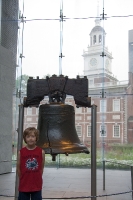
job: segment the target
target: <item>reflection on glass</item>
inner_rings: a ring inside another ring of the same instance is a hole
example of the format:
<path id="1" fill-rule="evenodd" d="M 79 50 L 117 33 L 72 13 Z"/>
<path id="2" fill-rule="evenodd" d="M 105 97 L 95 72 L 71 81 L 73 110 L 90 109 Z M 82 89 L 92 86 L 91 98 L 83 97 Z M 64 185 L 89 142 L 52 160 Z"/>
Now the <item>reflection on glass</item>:
<path id="1" fill-rule="evenodd" d="M 63 0 L 63 43 L 62 54 L 63 52 L 62 63 L 62 74 L 74 79 L 77 75 L 82 76 L 87 76 L 89 85 L 89 97 L 90 95 L 93 103 L 97 104 L 97 145 L 100 158 L 110 158 L 108 153 L 110 149 L 114 152 L 114 146 L 122 146 L 123 144 L 128 146 L 128 143 L 133 143 L 132 135 L 133 133 L 133 108 L 132 104 L 133 86 L 133 20 L 133 1 L 116 0 L 100 1 L 95 0 L 91 1 L 83 0 Z M 24 9 L 25 23 L 20 23 L 18 51 L 18 56 L 17 79 L 23 75 L 32 76 L 36 79 L 36 76 L 43 77 L 50 76 L 54 74 L 59 74 L 60 37 L 60 1 L 50 0 L 45 1 L 40 0 L 38 5 L 37 0 L 29 0 L 24 2 Z M 90 108 L 84 109 L 76 108 L 75 116 L 76 122 L 76 129 L 81 140 L 90 148 L 91 137 L 91 113 Z M 34 113 L 33 108 L 29 109 L 25 113 L 25 127 L 32 124 L 37 125 L 37 120 L 38 114 L 36 110 L 34 118 L 32 113 Z M 21 92 L 23 80 L 22 78 L 16 87 Z M 74 105 L 74 100 L 70 98 L 65 102 Z M 17 99 L 14 106 L 17 114 L 17 107 L 19 100 Z M 118 160 L 123 158 L 118 156 Z M 20 58 L 21 53 L 24 57 Z"/>

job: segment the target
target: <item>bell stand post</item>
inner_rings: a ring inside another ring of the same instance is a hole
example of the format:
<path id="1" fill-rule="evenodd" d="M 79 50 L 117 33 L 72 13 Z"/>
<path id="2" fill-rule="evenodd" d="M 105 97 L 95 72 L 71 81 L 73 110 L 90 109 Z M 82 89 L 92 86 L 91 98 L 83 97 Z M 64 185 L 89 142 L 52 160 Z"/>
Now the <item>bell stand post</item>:
<path id="1" fill-rule="evenodd" d="M 96 182 L 97 184 L 96 167 L 96 124 L 97 116 L 96 118 L 97 114 L 97 106 L 93 104 L 91 108 L 91 196 L 95 196 L 91 198 L 91 200 L 95 200 L 97 199 L 96 194 L 97 196 L 97 186 Z"/>
<path id="2" fill-rule="evenodd" d="M 17 156 L 19 151 L 22 147 L 23 145 L 23 130 L 24 116 L 24 106 L 25 105 L 21 104 L 19 106 L 19 113 L 18 126 L 17 133 L 18 131 L 18 136 L 17 151 Z M 19 181 L 18 176 L 16 171 L 15 189 L 15 193 L 14 200 L 18 200 L 18 185 Z"/>

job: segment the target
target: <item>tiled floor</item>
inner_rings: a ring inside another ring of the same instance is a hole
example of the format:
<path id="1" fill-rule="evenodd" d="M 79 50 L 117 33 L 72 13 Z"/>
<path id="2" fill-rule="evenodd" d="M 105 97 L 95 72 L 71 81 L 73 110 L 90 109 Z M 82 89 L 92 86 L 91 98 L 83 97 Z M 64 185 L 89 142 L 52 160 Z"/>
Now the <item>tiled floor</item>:
<path id="1" fill-rule="evenodd" d="M 91 198 L 84 198 L 90 196 L 91 196 L 91 170 L 89 169 L 72 169 L 62 168 L 58 169 L 54 168 L 45 168 L 43 178 L 43 183 L 44 181 L 42 193 L 43 199 L 48 199 L 52 198 L 56 199 L 60 198 L 61 199 L 68 197 L 66 198 L 72 199 L 72 197 L 79 197 L 76 199 L 89 199 L 91 200 Z M 97 195 L 103 195 L 120 193 L 124 192 L 131 191 L 131 173 L 132 172 L 128 171 L 106 170 L 105 177 L 106 175 L 105 184 L 105 190 L 103 190 L 103 175 L 102 170 L 97 170 Z M 17 198 L 11 197 L 6 197 L 7 195 L 12 196 L 14 196 L 15 192 L 15 172 L 12 172 L 12 173 L 0 175 L 0 196 L 0 200 L 17 200 Z M 132 192 L 125 194 L 107 196 L 97 197 L 97 200 L 132 200 Z"/>

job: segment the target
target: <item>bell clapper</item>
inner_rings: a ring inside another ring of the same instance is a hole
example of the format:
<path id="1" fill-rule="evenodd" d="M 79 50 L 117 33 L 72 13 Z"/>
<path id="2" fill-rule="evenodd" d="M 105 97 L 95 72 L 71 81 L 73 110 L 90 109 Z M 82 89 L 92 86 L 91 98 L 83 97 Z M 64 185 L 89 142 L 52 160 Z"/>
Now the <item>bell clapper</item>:
<path id="1" fill-rule="evenodd" d="M 52 158 L 52 161 L 56 161 L 56 158 L 57 154 L 51 154 Z"/>

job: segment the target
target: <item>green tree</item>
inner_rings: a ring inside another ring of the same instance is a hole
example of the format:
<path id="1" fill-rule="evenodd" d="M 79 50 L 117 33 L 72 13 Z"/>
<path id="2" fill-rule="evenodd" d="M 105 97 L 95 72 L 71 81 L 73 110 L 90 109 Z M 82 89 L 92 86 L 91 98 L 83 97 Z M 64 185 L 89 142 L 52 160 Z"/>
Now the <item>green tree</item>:
<path id="1" fill-rule="evenodd" d="M 21 76 L 19 76 L 16 80 L 16 90 L 19 91 L 24 92 L 25 93 L 27 89 L 27 81 L 29 78 L 29 76 L 25 74 Z"/>
<path id="2" fill-rule="evenodd" d="M 49 74 L 46 75 L 43 75 L 42 79 L 46 79 L 47 76 L 50 77 L 52 76 Z"/>
<path id="3" fill-rule="evenodd" d="M 29 78 L 29 75 L 23 74 L 23 75 L 18 77 L 16 80 L 16 90 L 17 96 L 20 96 L 20 93 L 25 94 L 27 93 L 27 82 Z M 47 76 L 51 77 L 50 76 L 52 75 L 48 74 L 47 75 L 43 75 L 42 78 L 42 79 L 46 79 Z"/>

